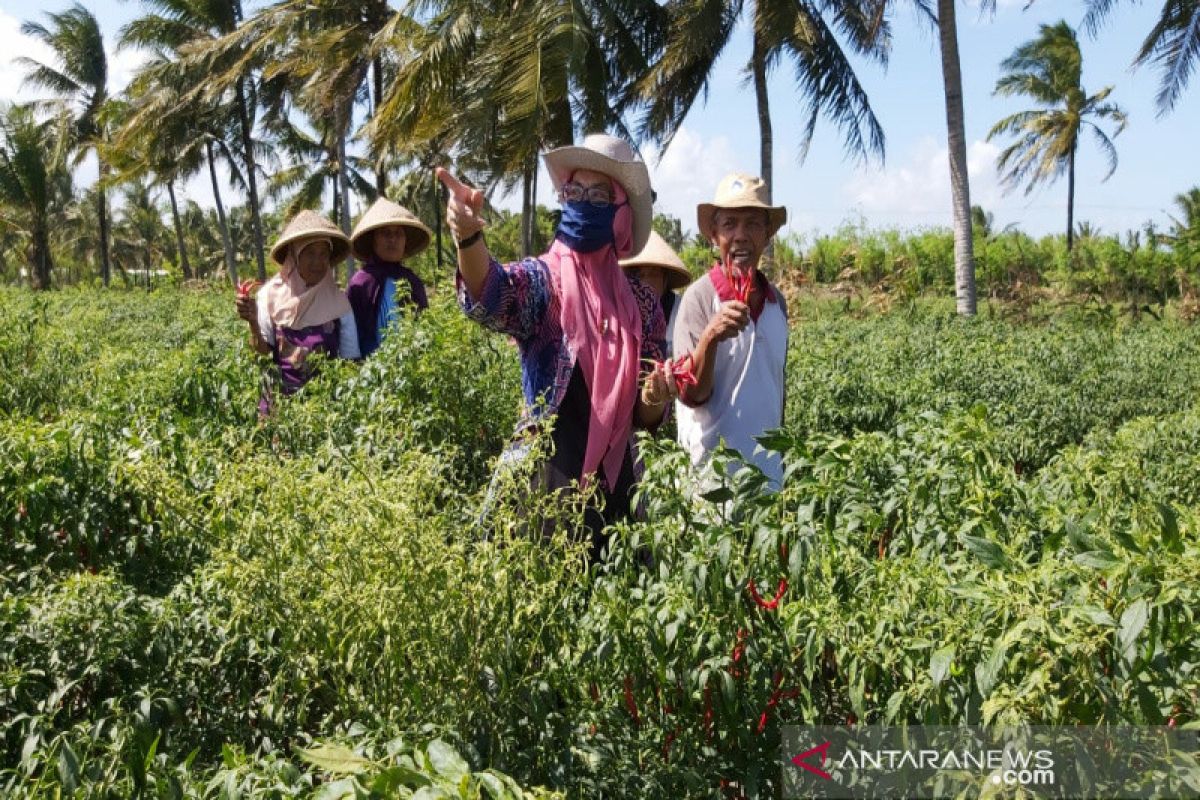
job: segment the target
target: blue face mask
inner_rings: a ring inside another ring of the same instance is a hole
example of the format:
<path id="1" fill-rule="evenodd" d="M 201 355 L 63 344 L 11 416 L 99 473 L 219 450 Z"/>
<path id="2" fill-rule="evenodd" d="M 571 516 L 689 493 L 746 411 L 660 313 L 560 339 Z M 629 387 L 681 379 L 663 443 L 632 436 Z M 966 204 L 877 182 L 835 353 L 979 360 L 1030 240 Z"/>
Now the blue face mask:
<path id="1" fill-rule="evenodd" d="M 598 208 L 587 201 L 565 202 L 562 207 L 562 214 L 556 237 L 575 250 L 582 253 L 591 253 L 615 242 L 613 227 L 617 205 L 613 204 Z"/>

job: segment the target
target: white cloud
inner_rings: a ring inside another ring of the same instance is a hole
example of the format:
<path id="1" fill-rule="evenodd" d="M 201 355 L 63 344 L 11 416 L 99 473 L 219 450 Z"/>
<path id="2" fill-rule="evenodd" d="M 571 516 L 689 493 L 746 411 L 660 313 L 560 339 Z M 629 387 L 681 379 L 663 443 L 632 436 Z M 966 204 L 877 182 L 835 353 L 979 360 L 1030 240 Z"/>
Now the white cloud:
<path id="1" fill-rule="evenodd" d="M 669 214 L 680 219 L 684 229 L 695 229 L 696 206 L 712 197 L 718 183 L 723 176 L 732 171 L 755 172 L 745 152 L 736 152 L 727 137 L 719 136 L 708 139 L 682 126 L 662 156 L 655 148 L 646 148 L 644 152 L 650 170 L 652 185 L 657 193 L 656 212 Z"/>
<path id="2" fill-rule="evenodd" d="M 0 102 L 23 102 L 38 98 L 40 95 L 37 89 L 22 88 L 26 70 L 12 61 L 19 57 L 28 57 L 44 63 L 53 63 L 54 55 L 52 49 L 35 39 L 19 32 L 23 21 L 0 10 L 0 41 L 5 43 L 5 51 L 0 68 Z"/>
<path id="3" fill-rule="evenodd" d="M 117 51 L 106 48 L 108 61 L 108 71 L 109 91 L 110 95 L 124 90 L 132 79 L 135 72 L 147 62 L 152 57 L 150 52 L 145 50 L 129 48 Z"/>
<path id="4" fill-rule="evenodd" d="M 920 141 L 908 159 L 900 165 L 881 169 L 860 169 L 842 189 L 845 197 L 873 222 L 949 225 L 952 213 L 948 158 L 948 148 L 929 135 Z M 968 171 L 972 204 L 988 207 L 1000 203 L 1001 194 L 995 164 L 999 149 L 996 145 L 978 140 L 968 146 Z"/>
<path id="5" fill-rule="evenodd" d="M 45 91 L 37 88 L 22 86 L 26 72 L 25 68 L 13 62 L 19 57 L 27 57 L 51 66 L 58 66 L 53 49 L 33 37 L 21 33 L 20 28 L 24 21 L 0 10 L 0 41 L 5 43 L 5 54 L 0 57 L 0 102 L 24 102 L 47 97 Z M 127 86 L 136 70 L 151 57 L 147 51 L 135 49 L 116 50 L 110 42 L 106 47 L 108 63 L 108 90 L 110 95 L 115 95 Z"/>

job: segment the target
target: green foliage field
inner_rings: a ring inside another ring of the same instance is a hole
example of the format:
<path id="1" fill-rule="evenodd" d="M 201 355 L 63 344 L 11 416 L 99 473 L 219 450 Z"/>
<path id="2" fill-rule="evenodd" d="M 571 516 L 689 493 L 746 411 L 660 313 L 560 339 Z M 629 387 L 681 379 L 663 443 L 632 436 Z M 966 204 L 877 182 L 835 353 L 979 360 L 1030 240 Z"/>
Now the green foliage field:
<path id="1" fill-rule="evenodd" d="M 780 724 L 861 721 L 1194 724 L 1200 699 L 1200 584 L 1200 329 L 1174 321 L 1060 315 L 1041 325 L 953 318 L 939 303 L 856 319 L 828 302 L 797 303 L 789 364 L 787 428 L 767 440 L 785 455 L 785 490 L 766 495 L 759 475 L 743 470 L 700 497 L 682 454 L 671 442 L 646 442 L 645 520 L 619 527 L 606 570 L 585 573 L 580 544 L 525 533 L 569 524 L 579 509 L 504 485 L 487 520 L 479 519 L 492 464 L 517 416 L 518 368 L 513 346 L 466 321 L 442 287 L 421 320 L 405 320 L 367 365 L 324 363 L 320 377 L 267 422 L 255 416 L 260 369 L 225 291 L 0 293 L 0 531 L 0 794 L 13 797 L 520 797 L 555 791 L 571 797 L 773 796 L 778 789 Z M 749 581 L 765 596 L 787 581 L 775 611 L 755 605 Z"/>

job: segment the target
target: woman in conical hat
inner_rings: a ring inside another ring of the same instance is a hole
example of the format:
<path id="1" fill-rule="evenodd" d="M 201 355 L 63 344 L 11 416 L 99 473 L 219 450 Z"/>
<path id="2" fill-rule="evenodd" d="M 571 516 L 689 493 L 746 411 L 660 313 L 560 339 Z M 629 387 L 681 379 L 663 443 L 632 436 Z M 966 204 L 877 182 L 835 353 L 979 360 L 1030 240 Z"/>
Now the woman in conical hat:
<path id="1" fill-rule="evenodd" d="M 364 357 L 371 355 L 378 347 L 384 334 L 398 311 L 398 301 L 423 311 L 428 304 L 425 286 L 418 276 L 401 262 L 427 249 L 431 238 L 431 231 L 409 210 L 381 196 L 367 211 L 357 225 L 350 239 L 352 251 L 362 266 L 351 279 L 347 288 L 347 296 L 355 317 L 360 349 Z"/>
<path id="2" fill-rule="evenodd" d="M 281 268 L 259 291 L 256 299 L 240 289 L 236 304 L 238 315 L 249 323 L 252 347 L 258 352 L 271 355 L 279 372 L 278 377 L 284 395 L 295 393 L 312 377 L 306 363 L 308 354 L 319 350 L 331 356 L 352 359 L 360 358 L 356 329 L 349 303 L 334 281 L 331 264 L 345 257 L 349 249 L 349 240 L 333 223 L 315 212 L 306 210 L 299 213 L 284 229 L 271 251 L 271 257 Z M 273 393 L 266 386 L 259 406 L 261 414 L 271 413 Z"/>
<path id="3" fill-rule="evenodd" d="M 683 261 L 671 247 L 657 232 L 652 230 L 642 251 L 620 261 L 621 267 L 652 288 L 658 297 L 667 327 L 666 341 L 669 355 L 671 348 L 675 317 L 679 305 L 676 291 L 685 288 L 693 279 Z"/>
<path id="4" fill-rule="evenodd" d="M 513 337 L 520 347 L 525 410 L 518 430 L 549 425 L 555 451 L 540 473 L 540 488 L 551 491 L 597 480 L 605 501 L 603 511 L 591 508 L 586 519 L 594 560 L 598 559 L 606 542 L 605 525 L 628 514 L 636 467 L 632 435 L 634 427 L 654 428 L 661 422 L 670 396 L 664 372 L 648 365 L 665 358 L 665 326 L 657 297 L 648 286 L 620 269 L 619 259 L 643 249 L 651 226 L 651 193 L 648 171 L 625 141 L 603 134 L 592 134 L 579 146 L 558 148 L 543 156 L 560 201 L 563 215 L 548 253 L 503 266 L 490 256 L 483 240 L 482 195 L 440 168 L 437 173 L 450 192 L 446 220 L 457 241 L 459 301 L 465 312 L 483 325 Z M 501 463 L 509 463 L 522 452 L 519 437 Z"/>

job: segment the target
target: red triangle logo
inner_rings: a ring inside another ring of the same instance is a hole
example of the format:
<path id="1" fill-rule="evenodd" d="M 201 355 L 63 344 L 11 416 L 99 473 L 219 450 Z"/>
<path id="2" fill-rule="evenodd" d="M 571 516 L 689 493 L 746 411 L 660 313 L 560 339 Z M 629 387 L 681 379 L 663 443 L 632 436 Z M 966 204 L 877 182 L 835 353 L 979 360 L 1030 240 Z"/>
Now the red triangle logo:
<path id="1" fill-rule="evenodd" d="M 791 758 L 791 763 L 798 767 L 816 775 L 826 780 L 832 780 L 832 776 L 819 767 L 823 767 L 828 757 L 828 751 L 831 745 L 829 741 L 823 743 Z M 808 763 L 808 758 L 815 754 L 819 754 L 820 758 L 819 766 Z"/>

